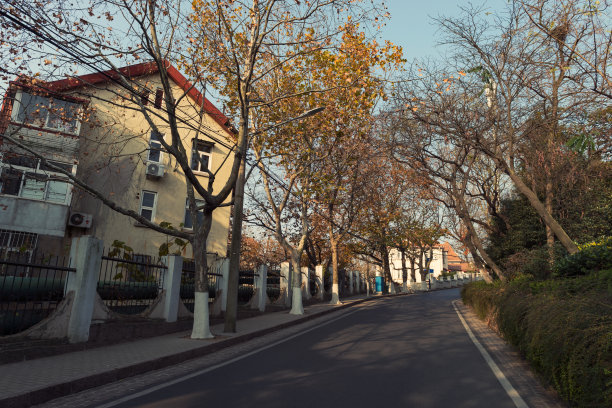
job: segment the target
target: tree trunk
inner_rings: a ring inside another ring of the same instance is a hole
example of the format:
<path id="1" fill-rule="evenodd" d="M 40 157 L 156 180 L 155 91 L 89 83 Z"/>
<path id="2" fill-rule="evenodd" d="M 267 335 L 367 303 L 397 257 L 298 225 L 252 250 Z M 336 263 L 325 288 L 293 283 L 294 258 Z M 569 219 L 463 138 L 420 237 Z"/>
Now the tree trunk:
<path id="1" fill-rule="evenodd" d="M 471 240 L 484 262 L 495 272 L 499 279 L 503 282 L 508 281 L 501 269 L 492 259 L 484 249 L 483 245 L 472 222 L 471 217 L 468 211 L 462 192 L 458 192 L 456 188 L 453 188 L 453 193 L 456 203 L 456 210 L 457 214 L 468 230 L 471 238 Z"/>
<path id="2" fill-rule="evenodd" d="M 425 251 L 422 249 L 420 249 L 419 254 L 419 259 L 418 263 L 419 269 L 420 278 L 422 282 L 425 281 L 426 278 L 424 272 L 424 255 Z"/>
<path id="3" fill-rule="evenodd" d="M 239 171 L 235 186 L 234 193 L 233 218 L 229 265 L 228 284 L 227 303 L 224 321 L 224 332 L 229 333 L 236 333 L 236 328 L 237 312 L 238 306 L 237 302 L 239 279 L 239 272 L 241 245 L 242 224 L 244 199 L 245 169 L 245 159 L 244 156 L 241 160 Z"/>
<path id="4" fill-rule="evenodd" d="M 555 259 L 555 250 L 554 252 L 555 237 L 553 232 L 549 225 L 546 225 L 546 233 L 547 241 L 548 257 L 549 263 L 551 270 L 554 265 Z M 546 186 L 546 190 L 545 205 L 547 211 L 552 215 L 553 209 L 553 185 L 551 175 L 547 174 Z"/>
<path id="5" fill-rule="evenodd" d="M 337 243 L 334 239 L 330 239 L 331 252 L 332 256 L 332 297 L 330 303 L 331 305 L 341 304 L 339 298 L 338 275 L 338 252 Z"/>
<path id="6" fill-rule="evenodd" d="M 472 257 L 476 266 L 482 273 L 484 278 L 487 283 L 492 283 L 493 279 L 486 268 L 471 238 L 471 234 L 468 232 L 466 236 L 462 241 L 466 246 L 472 255 Z"/>
<path id="7" fill-rule="evenodd" d="M 547 227 L 548 226 L 564 247 L 571 255 L 578 251 L 578 247 L 570 238 L 562 227 L 552 216 L 547 210 L 545 206 L 536 195 L 509 166 L 505 165 L 505 168 L 507 173 L 521 194 L 525 196 L 541 218 Z"/>
<path id="8" fill-rule="evenodd" d="M 389 284 L 389 290 L 391 294 L 395 294 L 396 292 L 395 284 L 392 277 L 390 270 L 389 254 L 386 245 L 381 245 L 379 250 L 381 254 L 383 272 L 385 279 Z"/>
<path id="9" fill-rule="evenodd" d="M 404 248 L 400 248 L 401 255 L 402 269 L 402 280 L 403 292 L 407 292 L 408 291 L 407 282 L 408 280 L 406 262 L 406 255 L 405 250 Z"/>
<path id="10" fill-rule="evenodd" d="M 292 270 L 291 272 L 292 276 L 291 280 L 292 294 L 291 293 L 292 298 L 291 309 L 289 313 L 295 315 L 303 315 L 304 313 L 302 298 L 301 281 L 301 273 L 300 262 L 301 254 L 298 254 L 299 251 L 291 250 L 291 260 Z"/>
<path id="11" fill-rule="evenodd" d="M 196 232 L 192 245 L 196 272 L 195 273 L 194 319 L 191 337 L 193 339 L 206 339 L 214 337 L 210 330 L 209 309 L 209 295 L 207 253 L 206 251 L 208 234 L 210 230 L 212 222 L 212 212 L 205 211 L 203 218 L 203 225 L 198 225 L 197 218 L 193 218 Z"/>

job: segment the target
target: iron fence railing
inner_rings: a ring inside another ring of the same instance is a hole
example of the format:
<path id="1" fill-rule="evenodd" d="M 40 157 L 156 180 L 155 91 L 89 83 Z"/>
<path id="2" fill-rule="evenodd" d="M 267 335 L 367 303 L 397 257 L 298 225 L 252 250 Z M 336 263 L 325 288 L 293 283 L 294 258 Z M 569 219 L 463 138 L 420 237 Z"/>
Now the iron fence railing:
<path id="1" fill-rule="evenodd" d="M 190 312 L 194 313 L 195 289 L 195 262 L 192 260 L 184 260 L 181 278 L 180 296 L 181 300 L 185 306 Z M 220 264 L 214 264 L 209 267 L 208 273 L 209 299 L 210 302 L 214 301 L 217 292 L 219 288 L 220 280 L 222 276 L 220 269 Z"/>
<path id="2" fill-rule="evenodd" d="M 280 270 L 274 270 L 272 269 L 267 271 L 267 286 L 266 290 L 269 300 L 273 301 L 277 300 L 280 295 L 280 279 L 281 277 Z"/>
<path id="3" fill-rule="evenodd" d="M 254 293 L 254 282 L 255 276 L 260 276 L 253 271 L 255 270 L 240 270 L 239 273 L 238 299 L 238 304 L 245 304 L 249 302 L 252 297 Z"/>
<path id="4" fill-rule="evenodd" d="M 121 251 L 114 249 L 102 257 L 99 277 L 97 287 L 97 291 L 107 307 L 117 313 L 131 315 L 142 313 L 154 302 L 163 286 L 164 272 L 167 268 L 161 258 Z"/>
<path id="5" fill-rule="evenodd" d="M 65 257 L 52 256 L 29 252 L 5 252 L 0 259 L 0 335 L 6 335 L 18 333 L 32 326 L 47 317 L 56 309 L 57 305 L 64 297 L 64 291 L 68 272 L 75 272 L 74 268 L 69 268 L 69 259 Z"/>

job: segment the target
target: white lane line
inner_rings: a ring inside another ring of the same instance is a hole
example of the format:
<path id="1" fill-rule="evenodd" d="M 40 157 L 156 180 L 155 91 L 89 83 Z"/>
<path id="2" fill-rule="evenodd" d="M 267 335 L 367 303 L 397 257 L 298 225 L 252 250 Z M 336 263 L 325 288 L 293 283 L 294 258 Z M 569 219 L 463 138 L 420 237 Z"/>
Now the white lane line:
<path id="1" fill-rule="evenodd" d="M 456 312 L 468 335 L 479 351 L 508 395 L 512 400 L 517 408 L 530 408 L 512 385 L 484 347 L 478 340 L 466 322 L 455 304 L 456 300 L 451 303 Z"/>
<path id="2" fill-rule="evenodd" d="M 95 407 L 98 408 L 109 408 L 131 400 L 154 392 L 212 371 L 231 364 L 235 362 L 285 342 L 309 332 L 334 322 L 355 313 L 359 311 L 358 309 L 352 311 L 343 313 L 342 315 L 317 325 L 265 346 L 229 360 L 172 380 L 151 387 L 144 390 Z"/>

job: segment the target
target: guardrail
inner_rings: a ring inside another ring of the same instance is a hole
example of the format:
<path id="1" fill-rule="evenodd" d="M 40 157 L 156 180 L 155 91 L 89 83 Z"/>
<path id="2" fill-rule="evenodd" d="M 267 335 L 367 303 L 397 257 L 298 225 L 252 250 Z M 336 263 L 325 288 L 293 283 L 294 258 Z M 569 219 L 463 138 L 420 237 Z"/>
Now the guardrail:
<path id="1" fill-rule="evenodd" d="M 280 295 L 280 279 L 281 277 L 280 270 L 268 270 L 267 275 L 267 279 L 266 292 L 271 302 L 276 301 Z"/>
<path id="2" fill-rule="evenodd" d="M 193 313 L 194 309 L 195 293 L 195 261 L 183 260 L 183 265 L 181 278 L 180 295 L 181 300 L 188 310 Z M 210 265 L 208 273 L 209 299 L 210 302 L 214 301 L 217 291 L 219 288 L 219 282 L 222 277 L 222 273 L 216 272 L 214 265 Z"/>
<path id="3" fill-rule="evenodd" d="M 67 274 L 76 270 L 67 266 L 69 260 L 65 257 L 51 256 L 42 254 L 18 253 L 6 253 L 4 258 L 0 260 L 0 335 L 14 334 L 23 331 L 44 319 L 52 313 L 63 298 Z"/>
<path id="4" fill-rule="evenodd" d="M 112 251 L 102 257 L 97 287 L 97 291 L 107 307 L 116 313 L 129 315 L 140 314 L 150 306 L 157 297 L 160 290 L 163 286 L 164 272 L 167 268 L 161 259 L 146 255 L 132 254 L 125 252 L 119 253 Z"/>

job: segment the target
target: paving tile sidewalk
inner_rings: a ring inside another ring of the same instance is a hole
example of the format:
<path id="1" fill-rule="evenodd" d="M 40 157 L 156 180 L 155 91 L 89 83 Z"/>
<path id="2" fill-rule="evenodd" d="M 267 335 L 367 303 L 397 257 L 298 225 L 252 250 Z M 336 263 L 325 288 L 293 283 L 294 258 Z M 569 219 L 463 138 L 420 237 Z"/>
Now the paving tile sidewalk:
<path id="1" fill-rule="evenodd" d="M 26 407 L 83 390 L 175 364 L 211 353 L 216 351 L 326 314 L 331 312 L 367 301 L 376 297 L 355 296 L 344 300 L 342 305 L 334 306 L 322 302 L 305 307 L 305 315 L 301 316 L 290 315 L 287 311 L 270 313 L 238 321 L 237 333 L 223 333 L 223 325 L 214 325 L 211 329 L 217 338 L 209 340 L 193 340 L 189 338 L 189 332 L 176 333 L 119 344 L 63 354 L 15 363 L 0 365 L 0 407 Z"/>

